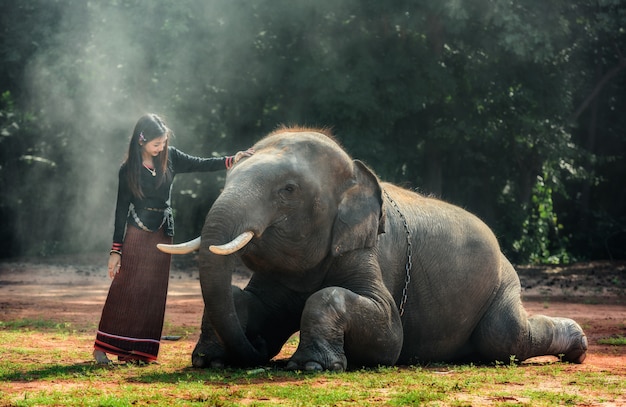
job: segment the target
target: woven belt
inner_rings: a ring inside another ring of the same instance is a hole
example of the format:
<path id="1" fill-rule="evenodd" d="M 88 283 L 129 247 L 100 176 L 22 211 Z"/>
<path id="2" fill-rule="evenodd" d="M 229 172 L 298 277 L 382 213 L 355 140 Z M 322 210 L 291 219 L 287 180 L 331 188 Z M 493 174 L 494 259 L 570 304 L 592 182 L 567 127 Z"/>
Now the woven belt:
<path id="1" fill-rule="evenodd" d="M 143 208 L 138 208 L 140 209 L 144 209 L 150 211 L 160 212 L 164 212 L 167 208 L 153 208 L 145 207 Z"/>

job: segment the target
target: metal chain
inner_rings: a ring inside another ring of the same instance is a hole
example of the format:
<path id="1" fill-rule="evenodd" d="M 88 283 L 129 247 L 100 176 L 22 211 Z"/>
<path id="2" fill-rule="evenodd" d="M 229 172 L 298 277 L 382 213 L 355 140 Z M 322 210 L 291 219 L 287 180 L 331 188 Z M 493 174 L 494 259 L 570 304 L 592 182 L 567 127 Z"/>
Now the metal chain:
<path id="1" fill-rule="evenodd" d="M 399 214 L 401 219 L 403 223 L 406 234 L 407 246 L 407 261 L 405 267 L 405 284 L 402 292 L 402 296 L 399 307 L 399 313 L 402 318 L 405 310 L 405 306 L 408 298 L 408 290 L 411 279 L 411 275 L 410 272 L 412 268 L 412 246 L 410 233 L 408 224 L 406 219 L 403 214 L 400 210 L 397 204 L 389 195 L 385 189 L 383 191 L 385 195 Z"/>

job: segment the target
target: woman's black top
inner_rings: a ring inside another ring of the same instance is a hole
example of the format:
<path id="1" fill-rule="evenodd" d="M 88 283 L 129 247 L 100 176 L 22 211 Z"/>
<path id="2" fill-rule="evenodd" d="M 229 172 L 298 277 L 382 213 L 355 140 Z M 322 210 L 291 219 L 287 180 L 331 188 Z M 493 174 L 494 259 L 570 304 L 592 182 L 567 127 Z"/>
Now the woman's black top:
<path id="1" fill-rule="evenodd" d="M 226 157 L 201 158 L 189 155 L 171 146 L 168 149 L 168 170 L 169 174 L 159 186 L 158 181 L 159 177 L 155 177 L 146 169 L 141 172 L 140 181 L 144 197 L 140 199 L 134 196 L 130 190 L 126 175 L 127 167 L 124 163 L 119 170 L 119 183 L 114 226 L 113 243 L 123 243 L 127 223 L 134 226 L 147 231 L 157 231 L 163 226 L 168 237 L 174 235 L 174 225 L 171 207 L 171 189 L 174 177 L 177 173 L 200 172 L 205 172 L 221 170 L 226 168 Z"/>

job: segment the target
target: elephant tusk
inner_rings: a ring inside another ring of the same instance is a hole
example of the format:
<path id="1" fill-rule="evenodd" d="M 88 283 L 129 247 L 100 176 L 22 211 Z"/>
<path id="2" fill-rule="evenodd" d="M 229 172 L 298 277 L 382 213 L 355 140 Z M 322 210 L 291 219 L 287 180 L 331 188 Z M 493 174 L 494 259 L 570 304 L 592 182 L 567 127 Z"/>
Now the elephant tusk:
<path id="1" fill-rule="evenodd" d="M 210 245 L 209 250 L 215 254 L 222 255 L 228 255 L 236 252 L 242 248 L 251 240 L 254 235 L 253 231 L 246 231 L 231 241 L 225 244 L 216 246 L 217 245 Z"/>
<path id="2" fill-rule="evenodd" d="M 197 237 L 196 239 L 184 243 L 176 244 L 157 244 L 157 248 L 163 252 L 171 254 L 187 254 L 199 249 L 201 241 L 201 237 Z"/>

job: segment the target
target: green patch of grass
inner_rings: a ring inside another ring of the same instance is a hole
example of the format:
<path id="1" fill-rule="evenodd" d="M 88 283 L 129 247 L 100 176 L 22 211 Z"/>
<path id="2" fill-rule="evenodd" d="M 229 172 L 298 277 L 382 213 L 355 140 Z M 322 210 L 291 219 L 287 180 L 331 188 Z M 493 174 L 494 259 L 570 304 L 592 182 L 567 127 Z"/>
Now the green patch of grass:
<path id="1" fill-rule="evenodd" d="M 182 340 L 196 333 L 199 332 L 199 327 L 179 326 L 175 325 L 168 321 L 165 321 L 163 329 L 163 334 L 170 336 L 180 336 Z"/>
<path id="2" fill-rule="evenodd" d="M 527 389 L 522 392 L 522 395 L 537 402 L 530 404 L 533 405 L 543 405 L 547 406 L 564 405 L 570 405 L 574 406 L 582 404 L 585 404 L 585 399 L 577 394 L 570 391 L 560 390 L 543 390 Z"/>
<path id="3" fill-rule="evenodd" d="M 195 369 L 190 366 L 190 354 L 195 344 L 193 339 L 186 336 L 175 342 L 163 342 L 159 363 L 143 366 L 116 364 L 104 366 L 91 362 L 94 334 L 75 330 L 71 326 L 35 320 L 22 320 L 0 325 L 0 405 L 23 406 L 57 405 L 70 406 L 296 406 L 316 405 L 325 406 L 396 406 L 413 405 L 436 406 L 503 405 L 529 405 L 538 406 L 592 404 L 598 400 L 614 400 L 626 392 L 622 377 L 604 372 L 577 371 L 565 364 L 555 363 L 520 365 L 512 362 L 486 366 L 440 364 L 429 366 L 399 367 L 383 367 L 338 373 L 312 373 L 283 371 L 278 363 L 255 369 Z M 168 326 L 167 331 L 185 335 L 187 328 Z"/>
<path id="4" fill-rule="evenodd" d="M 626 346 L 626 337 L 619 335 L 618 336 L 614 336 L 606 338 L 599 339 L 598 342 L 600 344 L 610 345 L 617 346 Z"/>
<path id="5" fill-rule="evenodd" d="M 36 330 L 55 330 L 61 332 L 72 332 L 72 327 L 70 323 L 60 322 L 62 323 L 39 319 L 19 319 L 21 320 L 7 321 L 0 321 L 0 330 L 17 330 L 21 331 Z"/>

